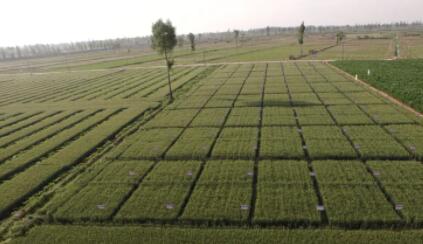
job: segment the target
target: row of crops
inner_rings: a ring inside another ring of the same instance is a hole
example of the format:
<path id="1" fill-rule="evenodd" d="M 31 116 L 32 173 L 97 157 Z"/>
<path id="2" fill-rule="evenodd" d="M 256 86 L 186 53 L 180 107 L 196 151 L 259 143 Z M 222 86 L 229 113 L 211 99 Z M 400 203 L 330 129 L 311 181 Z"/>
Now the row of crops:
<path id="1" fill-rule="evenodd" d="M 0 120 L 0 196 L 0 217 L 6 217 L 12 209 L 20 205 L 23 201 L 46 185 L 60 174 L 66 171 L 127 125 L 143 114 L 148 107 L 134 108 L 102 109 L 54 110 L 27 112 L 13 112 L 9 111 L 2 114 Z"/>
<path id="2" fill-rule="evenodd" d="M 420 224 L 422 219 L 421 197 L 423 174 L 419 171 L 422 163 L 414 161 L 345 161 L 327 160 L 313 161 L 312 175 L 307 161 L 285 160 L 266 160 L 257 162 L 257 182 L 255 182 L 255 162 L 250 160 L 170 161 L 107 161 L 102 169 L 96 168 L 76 180 L 47 204 L 41 211 L 46 214 L 56 223 L 80 223 L 88 221 L 96 222 L 137 223 L 151 222 L 158 223 L 171 223 L 178 219 L 181 223 L 202 224 L 239 224 L 251 222 L 260 225 L 284 224 L 290 226 L 326 223 L 343 226 L 380 225 L 395 223 Z M 320 203 L 315 191 L 312 176 L 317 179 L 324 206 Z M 327 215 L 327 221 L 320 215 L 323 209 Z M 255 200 L 251 206 L 253 195 Z M 384 186 L 382 191 L 380 185 Z"/>
<path id="3" fill-rule="evenodd" d="M 131 130 L 150 113 L 158 107 L 159 102 L 168 96 L 167 75 L 163 69 L 153 68 L 128 70 L 76 72 L 35 74 L 26 74 L 10 76 L 4 75 L 0 84 L 1 89 L 0 110 L 0 220 L 9 219 L 12 212 L 24 205 L 40 192 L 54 185 L 63 176 L 67 175 L 87 158 L 97 155 L 104 145 L 109 145 Z M 217 67 L 188 67 L 175 69 L 172 75 L 173 90 L 177 91 L 186 85 L 192 85 Z M 4 221 L 6 227 L 0 226 L 0 237 L 7 228 L 8 222 Z M 26 211 L 18 211 L 17 217 Z"/>
<path id="4" fill-rule="evenodd" d="M 112 71 L 90 71 L 82 72 L 37 74 L 31 75 L 26 74 L 14 76 L 9 80 L 0 84 L 1 91 L 0 106 L 14 105 L 18 104 L 53 104 L 59 106 L 68 103 L 77 102 L 92 103 L 98 101 L 105 101 L 113 103 L 131 100 L 137 101 L 141 99 L 159 100 L 168 94 L 167 81 L 167 75 L 165 69 L 154 68 L 152 69 L 136 69 Z M 173 84 L 173 89 L 178 89 L 201 74 L 208 70 L 214 68 L 198 67 L 188 67 L 184 68 L 176 68 L 172 74 Z M 7 79 L 7 76 L 2 76 L 3 79 Z"/>
<path id="5" fill-rule="evenodd" d="M 272 63 L 251 65 L 228 65 L 220 67 L 209 76 L 201 80 L 182 96 L 143 123 L 109 151 L 63 187 L 56 190 L 51 198 L 36 211 L 52 224 L 106 223 L 118 225 L 144 223 L 206 225 L 282 225 L 292 227 L 326 225 L 348 227 L 374 227 L 400 225 L 413 226 L 422 224 L 421 196 L 423 192 L 422 154 L 423 128 L 419 119 L 344 77 L 329 66 L 321 63 Z"/>

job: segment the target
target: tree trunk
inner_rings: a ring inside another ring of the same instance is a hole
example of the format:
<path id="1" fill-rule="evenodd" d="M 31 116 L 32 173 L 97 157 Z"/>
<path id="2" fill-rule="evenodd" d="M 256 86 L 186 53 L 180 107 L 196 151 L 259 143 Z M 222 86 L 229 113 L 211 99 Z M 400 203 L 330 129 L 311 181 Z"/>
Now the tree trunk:
<path id="1" fill-rule="evenodd" d="M 342 60 L 346 59 L 345 58 L 344 56 L 345 54 L 344 47 L 344 43 L 342 43 Z"/>
<path id="2" fill-rule="evenodd" d="M 169 88 L 169 92 L 170 100 L 173 101 L 173 95 L 171 85 L 170 70 L 168 58 L 167 54 L 167 50 L 165 48 L 165 55 L 167 70 L 168 84 Z"/>

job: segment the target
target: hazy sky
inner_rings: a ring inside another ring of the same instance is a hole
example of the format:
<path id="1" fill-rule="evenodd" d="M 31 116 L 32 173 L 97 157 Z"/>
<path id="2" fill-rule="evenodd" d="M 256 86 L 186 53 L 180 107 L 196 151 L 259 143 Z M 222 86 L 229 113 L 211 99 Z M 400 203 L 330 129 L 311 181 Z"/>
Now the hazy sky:
<path id="1" fill-rule="evenodd" d="M 8 46 L 41 43 L 51 43 L 149 35 L 152 23 L 159 18 L 170 19 L 177 28 L 177 33 L 225 31 L 229 29 L 245 29 L 272 26 L 297 26 L 303 19 L 306 24 L 321 25 L 333 25 L 375 23 L 422 20 L 423 0 L 252 0 L 104 0 L 0 0 L 0 13 L 0 46 Z"/>

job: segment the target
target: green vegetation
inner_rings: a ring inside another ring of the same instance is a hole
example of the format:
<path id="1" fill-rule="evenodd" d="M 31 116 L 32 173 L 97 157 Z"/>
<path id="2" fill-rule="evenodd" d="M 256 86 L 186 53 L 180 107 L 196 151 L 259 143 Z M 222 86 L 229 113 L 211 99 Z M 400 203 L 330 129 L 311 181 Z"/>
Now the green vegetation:
<path id="1" fill-rule="evenodd" d="M 423 237 L 423 233 L 419 230 L 405 230 L 401 231 L 385 230 L 354 230 L 310 229 L 299 230 L 281 229 L 254 229 L 232 228 L 213 228 L 209 229 L 189 228 L 155 227 L 140 227 L 134 226 L 116 227 L 106 226 L 102 227 L 94 226 L 71 226 L 47 225 L 35 227 L 27 236 L 15 240 L 11 243 L 90 243 L 94 242 L 113 243 L 137 243 L 141 242 L 146 243 L 204 243 L 212 241 L 220 243 L 257 243 L 261 242 L 270 243 L 341 243 L 339 242 L 365 244 L 370 240 L 374 243 L 418 243 Z"/>
<path id="2" fill-rule="evenodd" d="M 254 221 L 260 223 L 285 223 L 290 224 L 301 223 L 320 222 L 320 216 L 316 208 L 317 204 L 317 198 L 314 192 L 307 165 L 305 161 L 284 161 L 260 161 L 259 166 L 259 170 L 257 192 L 257 200 Z"/>
<path id="3" fill-rule="evenodd" d="M 0 83 L 0 177 L 0 238 L 26 241 L 25 237 L 14 239 L 15 235 L 26 235 L 36 243 L 44 234 L 44 228 L 61 228 L 62 223 L 68 225 L 52 238 L 67 238 L 71 241 L 86 234 L 68 237 L 80 225 L 88 229 L 92 236 L 85 240 L 94 242 L 104 237 L 100 231 L 104 229 L 116 234 L 110 240 L 121 240 L 121 233 L 157 233 L 143 235 L 140 240 L 169 238 L 172 232 L 176 237 L 172 241 L 194 242 L 206 238 L 224 242 L 236 236 L 227 230 L 249 236 L 248 241 L 274 241 L 311 242 L 320 240 L 329 242 L 369 240 L 356 233 L 381 240 L 396 240 L 377 233 L 395 233 L 381 228 L 421 228 L 422 219 L 419 198 L 421 194 L 421 169 L 423 127 L 416 116 L 384 99 L 344 76 L 324 62 L 271 62 L 252 64 L 230 64 L 205 67 L 173 67 L 174 101 L 169 102 L 166 70 L 162 68 L 141 68 L 108 72 L 102 71 L 62 74 L 16 75 L 15 80 Z M 410 242 L 419 236 L 419 231 L 395 231 L 404 238 L 411 232 Z M 281 233 L 294 233 L 292 239 Z"/>
<path id="4" fill-rule="evenodd" d="M 388 93 L 421 112 L 423 112 L 423 97 L 421 93 L 423 89 L 423 83 L 421 79 L 423 72 L 423 60 L 415 60 L 378 61 L 352 61 L 334 62 L 333 64 L 338 67 L 353 75 L 357 74 L 359 78 L 369 82 L 369 84 Z M 368 70 L 370 70 L 370 75 L 367 74 Z"/>

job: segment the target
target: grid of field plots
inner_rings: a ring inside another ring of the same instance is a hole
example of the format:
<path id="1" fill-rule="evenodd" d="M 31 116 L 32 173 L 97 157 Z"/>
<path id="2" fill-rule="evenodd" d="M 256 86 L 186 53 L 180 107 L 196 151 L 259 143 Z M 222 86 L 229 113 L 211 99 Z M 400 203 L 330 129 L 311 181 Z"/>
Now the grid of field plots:
<path id="1" fill-rule="evenodd" d="M 202 225 L 260 225 L 317 226 L 322 225 L 345 226 L 371 226 L 414 225 L 423 223 L 423 128 L 418 118 L 376 95 L 341 74 L 328 65 L 317 62 L 281 63 L 229 65 L 219 67 L 207 77 L 199 81 L 190 90 L 157 113 L 114 146 L 111 150 L 59 190 L 40 208 L 39 213 L 46 215 L 49 223 L 102 223 L 127 224 L 146 223 Z M 37 163 L 34 167 L 54 167 L 47 163 Z M 15 182 L 2 182 L 1 190 L 9 184 L 19 184 Z M 40 179 L 43 175 L 25 176 Z M 45 114 L 36 116 L 65 116 Z"/>
<path id="2" fill-rule="evenodd" d="M 0 219 L 8 217 L 12 211 L 18 208 L 28 199 L 59 176 L 67 172 L 86 157 L 91 155 L 99 147 L 112 139 L 122 131 L 136 125 L 138 120 L 142 120 L 146 112 L 159 106 L 159 100 L 165 98 L 168 93 L 166 70 L 156 68 L 151 69 L 116 70 L 112 71 L 97 71 L 33 74 L 1 75 L 0 80 L 0 212 Z M 173 87 L 175 91 L 210 71 L 207 67 L 176 68 L 173 73 Z"/>

